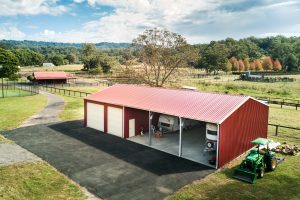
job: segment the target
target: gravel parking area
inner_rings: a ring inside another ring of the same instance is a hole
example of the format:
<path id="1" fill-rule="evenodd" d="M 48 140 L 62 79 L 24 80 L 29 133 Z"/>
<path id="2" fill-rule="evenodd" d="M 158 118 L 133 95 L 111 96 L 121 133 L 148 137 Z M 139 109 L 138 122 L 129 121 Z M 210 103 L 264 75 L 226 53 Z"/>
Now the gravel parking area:
<path id="1" fill-rule="evenodd" d="M 20 163 L 33 162 L 41 161 L 41 159 L 32 153 L 15 144 L 0 144 L 0 166 L 4 166 L 9 165 Z"/>

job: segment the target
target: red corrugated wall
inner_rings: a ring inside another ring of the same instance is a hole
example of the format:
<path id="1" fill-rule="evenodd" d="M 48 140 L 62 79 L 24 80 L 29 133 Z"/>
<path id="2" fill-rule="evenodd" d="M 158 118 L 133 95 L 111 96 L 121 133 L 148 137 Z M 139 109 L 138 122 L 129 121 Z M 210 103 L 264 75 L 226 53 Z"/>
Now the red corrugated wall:
<path id="1" fill-rule="evenodd" d="M 129 120 L 131 119 L 135 119 L 135 135 L 139 135 L 141 131 L 141 128 L 143 128 L 144 132 L 148 132 L 149 116 L 149 112 L 147 111 L 141 110 L 125 107 L 124 110 L 125 113 L 124 114 L 125 121 L 124 122 L 124 137 L 127 138 L 129 137 Z"/>
<path id="2" fill-rule="evenodd" d="M 220 125 L 219 144 L 219 150 L 218 167 L 221 167 L 225 164 L 229 162 L 243 153 L 252 147 L 250 141 L 258 137 L 267 137 L 269 107 L 258 102 L 252 99 L 249 99 L 237 110 L 233 113 Z"/>

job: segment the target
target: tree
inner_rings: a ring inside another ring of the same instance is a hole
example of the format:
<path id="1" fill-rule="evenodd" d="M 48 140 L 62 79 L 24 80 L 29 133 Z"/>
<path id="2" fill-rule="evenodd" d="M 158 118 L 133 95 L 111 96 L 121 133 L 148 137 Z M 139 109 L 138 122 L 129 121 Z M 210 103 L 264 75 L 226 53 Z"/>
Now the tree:
<path id="1" fill-rule="evenodd" d="M 231 57 L 230 60 L 232 66 L 231 70 L 234 71 L 238 71 L 239 69 L 239 63 L 237 59 L 235 57 Z"/>
<path id="2" fill-rule="evenodd" d="M 274 63 L 273 64 L 273 69 L 274 71 L 278 71 L 282 70 L 282 67 L 280 62 L 279 59 L 275 59 Z"/>
<path id="3" fill-rule="evenodd" d="M 65 64 L 64 59 L 65 58 L 61 55 L 55 55 L 50 58 L 50 59 L 52 63 L 56 66 L 63 65 Z"/>
<path id="4" fill-rule="evenodd" d="M 225 48 L 224 49 L 224 44 L 220 44 L 215 42 L 211 42 L 204 50 L 202 53 L 200 63 L 198 64 L 200 68 L 204 68 L 208 74 L 209 73 L 213 72 L 215 75 L 218 71 L 222 70 L 224 71 L 226 70 L 227 58 L 227 52 Z"/>
<path id="5" fill-rule="evenodd" d="M 97 62 L 96 54 L 97 50 L 95 44 L 89 43 L 85 43 L 87 44 L 83 44 L 82 57 L 82 59 L 84 66 L 83 66 L 85 70 L 89 71 L 92 68 L 98 67 Z"/>
<path id="6" fill-rule="evenodd" d="M 73 54 L 69 54 L 66 56 L 66 60 L 68 60 L 69 64 L 74 64 L 76 60 L 76 56 Z"/>
<path id="7" fill-rule="evenodd" d="M 286 62 L 287 71 L 297 71 L 298 69 L 298 61 L 297 57 L 293 54 L 289 54 L 287 57 Z"/>
<path id="8" fill-rule="evenodd" d="M 272 70 L 273 66 L 272 58 L 270 56 L 266 56 L 263 61 L 262 65 L 264 70 L 268 71 L 266 70 Z"/>
<path id="9" fill-rule="evenodd" d="M 244 62 L 244 70 L 247 71 L 250 69 L 250 65 L 249 58 L 245 58 L 247 59 L 244 59 L 243 64 Z"/>
<path id="10" fill-rule="evenodd" d="M 258 71 L 259 71 L 263 70 L 262 64 L 261 64 L 260 60 L 256 59 L 254 62 L 255 66 L 255 70 Z"/>
<path id="11" fill-rule="evenodd" d="M 231 60 L 227 60 L 226 67 L 225 71 L 227 72 L 232 71 L 232 65 L 230 61 Z"/>
<path id="12" fill-rule="evenodd" d="M 44 57 L 43 55 L 34 51 L 27 49 L 17 49 L 13 52 L 18 59 L 19 61 L 19 65 L 22 66 L 28 66 L 41 65 L 43 63 Z"/>
<path id="13" fill-rule="evenodd" d="M 5 50 L 0 48 L 0 77 L 2 80 L 2 96 L 4 99 L 4 91 L 3 84 L 4 78 L 14 79 L 16 78 L 16 74 L 19 70 L 18 63 L 19 65 L 19 62 L 17 58 L 11 51 Z"/>
<path id="14" fill-rule="evenodd" d="M 133 40 L 133 47 L 138 53 L 137 57 L 142 66 L 143 76 L 143 81 L 147 84 L 159 87 L 163 86 L 168 79 L 172 76 L 177 73 L 180 68 L 187 67 L 191 61 L 196 59 L 197 54 L 191 46 L 187 44 L 186 40 L 182 36 L 164 29 L 165 30 L 155 29 L 151 29 L 145 30 L 143 34 L 139 35 L 136 39 Z"/>
<path id="15" fill-rule="evenodd" d="M 240 71 L 244 71 L 245 68 L 244 63 L 242 60 L 239 60 L 238 63 L 238 70 Z"/>

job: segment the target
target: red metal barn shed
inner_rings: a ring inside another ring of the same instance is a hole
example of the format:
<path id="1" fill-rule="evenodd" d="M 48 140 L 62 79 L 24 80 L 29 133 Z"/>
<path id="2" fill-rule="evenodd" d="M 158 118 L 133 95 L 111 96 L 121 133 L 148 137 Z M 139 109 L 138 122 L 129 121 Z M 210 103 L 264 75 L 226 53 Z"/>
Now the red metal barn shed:
<path id="1" fill-rule="evenodd" d="M 67 81 L 68 79 L 72 78 L 71 75 L 65 72 L 59 71 L 61 72 L 56 72 L 52 71 L 54 72 L 34 72 L 33 75 L 35 81 L 41 84 L 58 84 L 67 83 Z"/>
<path id="2" fill-rule="evenodd" d="M 214 93 L 169 89 L 132 85 L 114 85 L 104 90 L 89 96 L 84 99 L 84 114 L 85 126 L 89 127 L 148 146 L 172 154 L 210 166 L 218 168 L 229 162 L 252 147 L 250 141 L 258 137 L 267 137 L 268 119 L 269 106 L 248 96 L 233 95 Z"/>

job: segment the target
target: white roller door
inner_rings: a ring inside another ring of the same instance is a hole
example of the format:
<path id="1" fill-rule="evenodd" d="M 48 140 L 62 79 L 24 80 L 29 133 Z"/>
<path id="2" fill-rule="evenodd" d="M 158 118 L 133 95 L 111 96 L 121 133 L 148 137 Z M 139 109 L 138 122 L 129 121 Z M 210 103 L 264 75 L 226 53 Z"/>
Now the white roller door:
<path id="1" fill-rule="evenodd" d="M 107 120 L 107 132 L 114 135 L 121 137 L 122 137 L 123 129 L 123 110 L 119 108 L 112 107 L 108 107 Z"/>
<path id="2" fill-rule="evenodd" d="M 87 103 L 87 127 L 93 128 L 102 131 L 104 131 L 104 106 L 102 105 L 91 103 Z"/>

